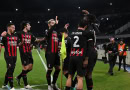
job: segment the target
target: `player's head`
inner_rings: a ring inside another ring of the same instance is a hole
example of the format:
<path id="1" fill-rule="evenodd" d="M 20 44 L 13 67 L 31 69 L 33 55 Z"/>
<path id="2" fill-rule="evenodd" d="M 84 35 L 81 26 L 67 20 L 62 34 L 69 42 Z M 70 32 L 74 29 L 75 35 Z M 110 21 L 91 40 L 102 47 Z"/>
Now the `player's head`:
<path id="1" fill-rule="evenodd" d="M 10 33 L 14 33 L 15 29 L 15 25 L 12 23 L 8 23 L 7 25 L 7 29 Z"/>
<path id="2" fill-rule="evenodd" d="M 88 23 L 89 25 L 89 20 L 87 15 L 86 15 L 82 17 L 81 18 L 79 22 L 78 27 L 85 28 L 86 30 Z"/>
<path id="3" fill-rule="evenodd" d="M 115 42 L 115 38 L 111 37 L 110 40 L 111 43 L 114 43 Z"/>
<path id="4" fill-rule="evenodd" d="M 56 24 L 55 20 L 54 19 L 50 19 L 48 22 L 48 27 L 50 28 Z"/>
<path id="5" fill-rule="evenodd" d="M 68 30 L 64 28 L 63 27 L 60 31 L 61 35 L 65 34 L 64 35 L 66 38 L 68 35 Z"/>
<path id="6" fill-rule="evenodd" d="M 25 29 L 28 31 L 30 31 L 31 27 L 30 22 L 28 21 L 23 21 L 21 24 L 21 28 L 22 30 Z"/>
<path id="7" fill-rule="evenodd" d="M 120 39 L 120 43 L 122 46 L 123 42 L 123 39 Z"/>

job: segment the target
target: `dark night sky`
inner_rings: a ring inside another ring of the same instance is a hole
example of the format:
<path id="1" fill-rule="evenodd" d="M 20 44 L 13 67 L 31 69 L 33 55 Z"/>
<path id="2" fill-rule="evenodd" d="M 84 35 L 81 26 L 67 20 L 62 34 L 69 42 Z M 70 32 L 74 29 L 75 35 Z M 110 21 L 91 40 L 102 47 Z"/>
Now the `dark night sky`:
<path id="1" fill-rule="evenodd" d="M 37 12 L 44 11 L 48 8 L 50 8 L 56 10 L 56 11 L 61 10 L 71 10 L 75 9 L 80 6 L 80 7 L 84 9 L 84 8 L 95 9 L 95 8 L 97 9 L 101 9 L 109 7 L 109 3 L 112 2 L 113 4 L 113 6 L 111 7 L 118 8 L 130 8 L 130 0 L 2 0 L 0 3 L 0 11 L 10 11 L 14 9 L 15 8 L 19 8 L 24 11 L 32 11 Z"/>
<path id="2" fill-rule="evenodd" d="M 19 26 L 21 21 L 26 20 L 28 20 L 32 22 L 32 32 L 35 34 L 41 32 L 46 29 L 47 25 L 46 23 L 45 25 L 45 21 L 51 18 L 54 18 L 57 14 L 59 17 L 60 21 L 63 25 L 61 25 L 62 27 L 66 22 L 70 22 L 71 26 L 77 25 L 76 20 L 78 17 L 74 14 L 72 13 L 79 13 L 82 9 L 86 9 L 97 16 L 98 17 L 103 15 L 112 14 L 116 14 L 116 13 L 120 14 L 129 13 L 130 11 L 130 0 L 1 0 L 0 3 L 0 33 L 6 29 L 6 24 L 10 22 L 8 21 L 13 21 L 14 24 L 16 24 L 16 28 L 18 31 L 20 27 Z M 49 12 L 48 13 L 48 8 L 52 10 Z M 16 8 L 18 8 L 18 10 L 16 13 Z M 128 21 L 124 21 L 125 24 Z M 36 23 L 39 21 L 40 21 L 40 23 Z M 109 4 L 112 3 L 112 5 Z M 79 6 L 80 8 L 80 9 L 78 8 Z M 103 24 L 105 24 L 104 21 Z M 37 15 L 34 15 L 35 14 Z"/>

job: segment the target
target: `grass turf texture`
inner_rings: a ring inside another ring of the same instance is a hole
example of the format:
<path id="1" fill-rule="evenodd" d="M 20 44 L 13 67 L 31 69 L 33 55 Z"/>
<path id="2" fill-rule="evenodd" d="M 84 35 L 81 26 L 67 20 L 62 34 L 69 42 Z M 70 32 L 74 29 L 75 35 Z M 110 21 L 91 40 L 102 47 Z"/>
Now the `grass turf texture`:
<path id="1" fill-rule="evenodd" d="M 107 74 L 107 73 L 109 66 L 108 64 L 104 64 L 103 62 L 98 61 L 95 67 L 93 74 L 94 86 L 94 90 L 130 90 L 130 74 L 126 72 L 125 71 L 124 73 L 122 69 L 119 73 L 118 68 L 119 67 L 115 67 L 114 70 L 114 76 L 111 76 Z M 42 89 L 47 89 L 46 72 L 45 68 L 44 67 L 36 50 L 33 50 L 33 51 L 34 65 L 32 72 L 31 71 L 28 75 L 28 81 L 30 85 L 41 85 L 39 86 L 34 87 L 34 89 L 39 89 L 44 90 Z M 0 60 L 0 89 L 4 81 L 4 78 L 6 70 L 6 64 L 4 58 L 4 52 L 3 54 L 4 48 L 1 53 Z M 18 54 L 16 66 L 14 74 L 14 78 L 15 77 L 20 73 L 21 73 L 22 68 L 21 63 L 20 57 L 19 55 L 19 51 Z M 21 81 L 22 85 L 20 86 L 18 86 L 15 79 L 14 80 L 14 84 L 15 88 L 23 88 L 23 82 L 21 78 Z M 44 51 L 43 51 L 40 53 L 44 61 L 46 62 L 44 55 L 45 55 Z M 66 81 L 66 79 L 63 75 L 63 86 L 64 88 Z M 57 82 L 57 83 L 60 88 L 60 76 L 61 76 L 60 74 Z M 84 90 L 88 90 L 86 88 L 85 80 L 84 83 Z"/>

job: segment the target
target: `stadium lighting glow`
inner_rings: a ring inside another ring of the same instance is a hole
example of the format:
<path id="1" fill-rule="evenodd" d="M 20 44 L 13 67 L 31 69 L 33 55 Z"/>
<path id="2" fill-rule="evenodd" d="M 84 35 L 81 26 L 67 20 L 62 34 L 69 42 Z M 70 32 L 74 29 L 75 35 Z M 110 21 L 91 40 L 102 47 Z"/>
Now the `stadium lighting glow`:
<path id="1" fill-rule="evenodd" d="M 18 11 L 18 8 L 16 8 L 15 11 Z"/>
<path id="2" fill-rule="evenodd" d="M 111 2 L 110 5 L 111 6 L 114 4 Z"/>
<path id="3" fill-rule="evenodd" d="M 48 8 L 48 11 L 52 10 Z"/>
<path id="4" fill-rule="evenodd" d="M 102 21 L 104 18 L 101 18 Z"/>
<path id="5" fill-rule="evenodd" d="M 39 23 L 40 23 L 40 21 L 36 22 Z"/>

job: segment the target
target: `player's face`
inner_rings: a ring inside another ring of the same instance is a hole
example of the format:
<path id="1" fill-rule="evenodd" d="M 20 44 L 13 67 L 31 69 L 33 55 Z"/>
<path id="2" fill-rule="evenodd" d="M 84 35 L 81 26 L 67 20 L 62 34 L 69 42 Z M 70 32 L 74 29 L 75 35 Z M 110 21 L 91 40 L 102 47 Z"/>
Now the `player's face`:
<path id="1" fill-rule="evenodd" d="M 14 33 L 15 29 L 15 25 L 12 25 L 8 27 L 8 30 L 12 33 Z"/>
<path id="2" fill-rule="evenodd" d="M 54 26 L 55 25 L 55 21 L 51 21 L 48 25 L 50 27 Z"/>
<path id="3" fill-rule="evenodd" d="M 26 26 L 26 28 L 29 32 L 31 28 L 31 25 L 28 23 Z"/>

